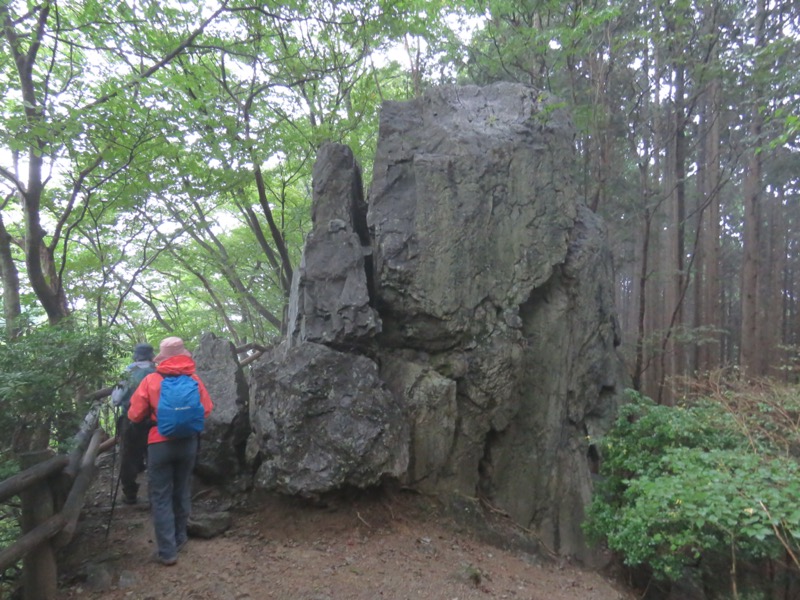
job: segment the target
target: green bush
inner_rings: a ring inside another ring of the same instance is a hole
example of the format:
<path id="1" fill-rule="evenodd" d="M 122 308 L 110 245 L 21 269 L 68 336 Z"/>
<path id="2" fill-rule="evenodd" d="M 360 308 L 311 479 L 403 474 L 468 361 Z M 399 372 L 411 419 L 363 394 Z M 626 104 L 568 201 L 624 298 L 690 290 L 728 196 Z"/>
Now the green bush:
<path id="1" fill-rule="evenodd" d="M 6 548 L 12 544 L 20 537 L 19 516 L 19 510 L 18 506 L 10 504 L 2 504 L 0 507 L 0 548 Z M 13 590 L 16 586 L 16 582 L 19 578 L 21 570 L 21 560 L 20 563 L 9 568 L 4 572 L 0 573 L 0 598 L 5 598 L 10 597 Z M 0 475 L 1 479 L 6 475 Z"/>
<path id="2" fill-rule="evenodd" d="M 4 480 L 19 470 L 10 444 L 22 427 L 40 427 L 48 434 L 44 442 L 68 451 L 67 441 L 71 441 L 89 407 L 89 402 L 81 399 L 90 393 L 105 386 L 120 354 L 118 345 L 105 330 L 80 330 L 71 322 L 55 327 L 47 326 L 31 327 L 22 335 L 13 339 L 0 337 L 0 437 L 4 442 L 0 448 L 0 480 Z M 11 502 L 0 505 L 0 548 L 5 548 L 20 536 L 18 503 Z M 17 585 L 20 569 L 19 564 L 0 574 L 0 597 L 7 597 Z"/>
<path id="3" fill-rule="evenodd" d="M 627 565 L 647 565 L 658 579 L 674 580 L 680 578 L 686 566 L 700 566 L 720 559 L 738 561 L 782 557 L 787 549 L 796 549 L 800 534 L 800 474 L 797 461 L 773 443 L 774 427 L 765 428 L 773 435 L 761 435 L 771 404 L 763 403 L 750 412 L 736 414 L 725 403 L 705 400 L 683 407 L 657 406 L 645 398 L 635 396 L 630 404 L 624 407 L 616 424 L 601 444 L 604 461 L 600 472 L 604 476 L 589 511 L 585 528 L 591 539 L 605 542 L 622 556 Z"/>
<path id="4" fill-rule="evenodd" d="M 0 337 L 0 396 L 2 403 L 0 414 L 0 438 L 12 440 L 12 433 L 22 425 L 45 425 L 49 427 L 55 441 L 63 441 L 74 435 L 90 403 L 80 399 L 108 384 L 109 374 L 114 374 L 121 351 L 117 342 L 104 329 L 80 329 L 73 324 L 67 323 L 57 326 L 43 326 L 29 329 L 25 334 L 11 340 Z M 10 449 L 4 446 L 0 452 L 5 453 Z"/>

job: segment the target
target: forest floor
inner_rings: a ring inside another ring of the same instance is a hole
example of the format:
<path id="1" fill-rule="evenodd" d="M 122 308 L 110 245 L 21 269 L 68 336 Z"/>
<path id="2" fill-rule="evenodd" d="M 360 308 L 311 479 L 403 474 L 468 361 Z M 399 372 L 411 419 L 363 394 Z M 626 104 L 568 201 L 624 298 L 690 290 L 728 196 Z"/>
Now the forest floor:
<path id="1" fill-rule="evenodd" d="M 151 561 L 155 546 L 147 502 L 131 506 L 121 504 L 121 493 L 112 514 L 110 461 L 106 459 L 94 486 L 88 494 L 78 533 L 60 559 L 59 600 L 154 600 L 164 598 L 175 600 L 333 600 L 422 599 L 445 600 L 493 599 L 538 600 L 633 600 L 640 596 L 602 574 L 492 543 L 431 498 L 404 491 L 353 494 L 323 503 L 310 503 L 277 495 L 255 494 L 235 502 L 215 489 L 195 486 L 193 506 L 194 513 L 230 509 L 233 524 L 223 535 L 210 539 L 191 538 L 175 566 L 166 567 Z"/>

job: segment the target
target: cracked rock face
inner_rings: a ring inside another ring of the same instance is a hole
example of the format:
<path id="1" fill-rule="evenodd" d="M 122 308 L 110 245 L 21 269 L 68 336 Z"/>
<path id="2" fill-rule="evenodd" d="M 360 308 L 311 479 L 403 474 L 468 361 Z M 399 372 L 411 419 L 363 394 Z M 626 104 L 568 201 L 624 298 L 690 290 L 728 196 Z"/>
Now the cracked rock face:
<path id="1" fill-rule="evenodd" d="M 377 484 L 384 475 L 401 476 L 407 466 L 408 427 L 400 404 L 381 382 L 376 364 L 366 357 L 337 351 L 320 344 L 305 342 L 289 349 L 277 360 L 260 362 L 254 367 L 251 406 L 253 437 L 259 442 L 264 458 L 256 474 L 255 485 L 289 494 L 312 496 L 347 485 L 361 487 Z"/>
<path id="2" fill-rule="evenodd" d="M 602 222 L 582 204 L 573 179 L 573 133 L 567 116 L 533 89 L 512 83 L 487 86 L 433 88 L 415 101 L 383 104 L 373 180 L 365 211 L 358 167 L 346 147 L 332 144 L 321 149 L 314 174 L 314 224 L 292 292 L 289 334 L 282 347 L 251 372 L 252 457 L 257 457 L 261 485 L 294 492 L 323 491 L 343 485 L 365 485 L 389 475 L 433 494 L 479 496 L 509 515 L 553 551 L 591 561 L 580 527 L 591 494 L 592 442 L 611 425 L 624 382 L 613 303 L 611 263 Z M 339 364 L 335 381 L 310 358 L 320 346 L 337 353 L 329 364 Z M 347 436 L 363 436 L 372 441 L 357 448 Z M 356 357 L 369 361 L 369 368 L 349 364 Z M 319 378 L 332 384 L 323 392 L 316 386 Z M 375 403 L 365 423 L 362 410 Z M 343 439 L 329 444 L 334 432 Z M 364 396 L 363 381 L 373 390 Z"/>
<path id="3" fill-rule="evenodd" d="M 386 342 L 400 346 L 444 347 L 464 343 L 494 326 L 495 315 L 488 312 L 510 308 L 509 320 L 513 322 L 513 311 L 551 277 L 554 266 L 564 261 L 577 209 L 577 191 L 566 166 L 572 162 L 572 133 L 562 115 L 541 104 L 533 90 L 519 86 L 497 85 L 486 88 L 468 87 L 441 88 L 413 102 L 384 104 L 368 216 L 373 242 L 378 306 L 391 312 Z"/>
<path id="4" fill-rule="evenodd" d="M 205 384 L 214 403 L 214 409 L 206 420 L 195 468 L 197 474 L 212 482 L 228 483 L 246 471 L 244 451 L 250 430 L 248 415 L 248 385 L 246 377 L 238 362 L 235 348 L 231 342 L 218 338 L 209 332 L 203 336 L 197 349 L 193 354 L 198 374 Z"/>
<path id="5" fill-rule="evenodd" d="M 380 319 L 370 304 L 366 273 L 369 262 L 370 247 L 366 229 L 366 206 L 363 195 L 361 171 L 350 149 L 342 145 L 327 144 L 320 149 L 313 173 L 312 230 L 307 237 L 301 262 L 293 281 L 289 307 L 288 343 L 295 344 L 307 341 L 335 346 L 348 346 L 370 337 L 380 330 Z"/>

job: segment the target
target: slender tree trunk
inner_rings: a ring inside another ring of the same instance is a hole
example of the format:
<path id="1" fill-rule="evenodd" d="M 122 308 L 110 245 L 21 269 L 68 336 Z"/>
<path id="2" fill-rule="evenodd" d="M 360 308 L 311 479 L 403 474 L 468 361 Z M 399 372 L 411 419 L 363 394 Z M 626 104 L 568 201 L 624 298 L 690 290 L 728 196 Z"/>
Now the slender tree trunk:
<path id="1" fill-rule="evenodd" d="M 12 255 L 12 239 L 5 226 L 0 212 L 0 276 L 2 283 L 3 309 L 6 336 L 10 339 L 19 334 L 19 321 L 21 314 L 19 283 L 18 271 Z"/>
<path id="2" fill-rule="evenodd" d="M 635 360 L 633 372 L 633 388 L 642 391 L 642 380 L 644 371 L 645 347 L 647 283 L 649 264 L 649 252 L 651 233 L 651 216 L 649 210 L 646 206 L 642 224 L 642 231 L 641 254 L 639 275 L 636 281 L 638 289 L 638 301 L 636 325 L 636 337 Z M 646 173 L 641 176 L 646 180 Z"/>
<path id="3" fill-rule="evenodd" d="M 721 315 L 724 311 L 720 295 L 720 214 L 719 191 L 721 187 L 720 172 L 720 109 L 719 105 L 720 87 L 719 79 L 715 78 L 706 90 L 701 117 L 700 159 L 698 163 L 698 182 L 700 189 L 700 205 L 698 209 L 698 225 L 701 237 L 695 264 L 696 319 L 695 326 L 702 329 L 703 341 L 698 345 L 696 370 L 704 372 L 718 368 L 721 362 L 720 348 L 721 344 L 719 332 L 722 324 Z"/>
<path id="4" fill-rule="evenodd" d="M 675 78 L 674 151 L 674 197 L 673 216 L 674 220 L 673 255 L 673 287 L 674 305 L 670 307 L 673 312 L 670 318 L 669 328 L 674 344 L 674 357 L 671 370 L 671 375 L 683 375 L 685 368 L 684 344 L 677 337 L 684 327 L 684 309 L 685 287 L 687 282 L 685 241 L 686 237 L 686 157 L 685 112 L 685 68 L 681 65 L 674 65 Z"/>
<path id="5" fill-rule="evenodd" d="M 783 252 L 784 256 L 783 264 L 782 285 L 783 290 L 781 312 L 783 316 L 783 324 L 781 334 L 781 340 L 783 345 L 781 355 L 784 368 L 781 373 L 781 378 L 787 383 L 793 380 L 791 374 L 797 344 L 800 337 L 800 330 L 796 327 L 797 301 L 797 284 L 795 280 L 795 266 L 797 259 L 794 250 L 796 244 L 797 234 L 795 230 L 796 224 L 796 219 L 788 204 L 785 204 L 787 216 L 786 237 L 785 235 Z"/>
<path id="6" fill-rule="evenodd" d="M 664 219 L 665 227 L 661 228 L 660 233 L 662 252 L 659 253 L 661 278 L 664 289 L 664 301 L 661 313 L 661 323 L 660 328 L 662 335 L 659 359 L 660 369 L 657 400 L 658 404 L 673 405 L 670 384 L 672 376 L 676 373 L 677 355 L 674 326 L 674 320 L 679 300 L 679 265 L 678 232 L 679 228 L 676 192 L 676 172 L 675 116 L 673 112 L 663 117 L 664 145 L 663 193 L 666 200 L 664 207 Z"/>
<path id="7" fill-rule="evenodd" d="M 293 270 L 284 238 L 282 233 L 276 224 L 268 201 L 263 175 L 260 167 L 257 163 L 254 168 L 254 173 L 258 194 L 259 201 L 270 229 L 271 234 L 281 260 L 283 280 L 287 282 L 289 287 L 284 287 L 284 294 L 288 299 L 293 274 Z"/>
<path id="8" fill-rule="evenodd" d="M 708 112 L 708 132 L 704 139 L 706 150 L 705 154 L 706 176 L 704 180 L 703 196 L 706 206 L 704 222 L 704 233 L 703 240 L 705 263 L 705 276 L 704 294 L 702 302 L 703 310 L 703 324 L 711 330 L 705 337 L 711 341 L 703 345 L 701 369 L 710 370 L 719 367 L 722 361 L 721 344 L 722 314 L 723 310 L 720 286 L 720 240 L 721 236 L 720 211 L 720 190 L 722 185 L 720 164 L 721 100 L 721 82 L 715 77 L 709 90 L 710 104 Z"/>
<path id="9" fill-rule="evenodd" d="M 706 334 L 700 334 L 704 329 L 705 321 L 707 317 L 707 308 L 704 304 L 705 296 L 705 289 L 708 283 L 706 250 L 707 246 L 706 236 L 708 235 L 705 189 L 708 175 L 705 138 L 707 134 L 705 125 L 707 117 L 704 109 L 701 113 L 700 126 L 700 142 L 698 146 L 697 175 L 697 184 L 700 191 L 697 195 L 697 202 L 695 207 L 696 219 L 696 231 L 699 238 L 693 263 L 692 276 L 692 286 L 694 294 L 693 320 L 694 336 L 697 341 L 690 352 L 690 371 L 695 374 L 707 371 L 707 357 L 708 349 L 705 342 Z"/>
<path id="10" fill-rule="evenodd" d="M 760 258 L 758 254 L 760 243 L 760 214 L 758 182 L 760 178 L 761 165 L 759 156 L 752 156 L 749 161 L 747 178 L 745 182 L 744 231 L 744 251 L 741 280 L 741 289 L 742 305 L 740 345 L 740 366 L 745 373 L 755 376 L 762 375 L 758 358 L 758 299 Z"/>
<path id="11" fill-rule="evenodd" d="M 25 222 L 25 238 L 23 248 L 25 255 L 28 280 L 51 324 L 57 323 L 69 314 L 61 280 L 50 267 L 54 264 L 53 251 L 44 244 L 45 233 L 41 225 L 40 216 L 41 201 L 44 190 L 43 168 L 46 145 L 43 137 L 32 140 L 28 154 L 28 182 L 18 181 L 17 187 Z M 30 38 L 28 46 L 24 46 L 8 13 L 4 12 L 4 34 L 8 40 L 15 63 L 21 95 L 25 106 L 25 117 L 31 129 L 42 128 L 47 129 L 46 114 L 37 97 L 34 75 L 34 66 L 52 6 L 51 2 L 44 2 L 40 7 L 36 29 L 22 36 Z"/>
<path id="12" fill-rule="evenodd" d="M 763 118 L 759 109 L 762 95 L 760 85 L 754 83 L 751 93 L 751 116 L 750 135 L 751 143 L 744 184 L 744 216 L 743 259 L 741 275 L 741 302 L 740 367 L 745 374 L 751 376 L 759 376 L 764 374 L 759 345 L 759 279 L 761 267 L 759 253 L 761 246 L 761 219 L 762 155 L 760 151 Z M 766 13 L 766 0 L 757 0 L 756 7 L 755 46 L 757 51 L 763 48 Z"/>
<path id="13" fill-rule="evenodd" d="M 653 129 L 651 147 L 652 166 L 651 188 L 654 192 L 649 196 L 656 201 L 651 211 L 654 235 L 650 239 L 650 256 L 654 256 L 652 274 L 648 276 L 648 287 L 646 307 L 646 339 L 650 340 L 645 362 L 646 375 L 644 388 L 647 395 L 657 400 L 661 397 L 664 364 L 661 346 L 666 331 L 665 274 L 667 253 L 665 226 L 667 220 L 665 216 L 664 173 L 663 165 L 669 150 L 664 140 L 666 128 L 662 112 L 658 108 L 658 91 L 651 81 L 649 89 L 648 104 L 651 110 L 649 118 L 655 125 Z M 656 73 L 661 73 L 662 65 L 659 48 L 655 49 L 653 69 Z"/>
<path id="14" fill-rule="evenodd" d="M 613 137 L 611 131 L 611 108 L 608 93 L 608 81 L 613 66 L 611 52 L 606 55 L 595 55 L 588 61 L 591 66 L 590 77 L 595 83 L 593 108 L 594 112 L 593 127 L 594 131 L 591 138 L 594 148 L 593 157 L 593 180 L 595 184 L 595 189 L 588 205 L 593 212 L 597 212 L 600 206 L 606 202 L 608 194 L 608 176 L 612 171 Z"/>
<path id="15" fill-rule="evenodd" d="M 776 191 L 775 196 L 769 199 L 768 205 L 767 234 L 769 251 L 768 255 L 770 268 L 765 270 L 769 275 L 769 284 L 764 291 L 765 295 L 764 308 L 761 315 L 764 324 L 763 331 L 763 345 L 766 363 L 764 367 L 765 374 L 776 377 L 780 376 L 784 362 L 781 347 L 783 342 L 782 333 L 785 317 L 783 304 L 784 288 L 784 275 L 786 260 L 785 243 L 786 237 L 785 216 L 783 210 L 783 189 L 779 187 Z"/>
<path id="16" fill-rule="evenodd" d="M 637 271 L 633 277 L 637 300 L 635 308 L 635 355 L 632 375 L 634 389 L 655 399 L 657 391 L 659 361 L 654 352 L 655 346 L 652 342 L 652 334 L 660 330 L 659 315 L 660 293 L 658 283 L 658 247 L 659 239 L 658 230 L 654 225 L 658 220 L 658 208 L 660 201 L 653 205 L 654 197 L 652 182 L 658 179 L 658 135 L 653 140 L 647 131 L 641 138 L 631 140 L 630 151 L 632 155 L 640 154 L 638 167 L 639 171 L 639 193 L 643 205 L 637 253 Z M 643 116 L 644 120 L 658 118 L 652 108 L 654 104 L 654 96 L 651 88 L 649 75 L 651 66 L 650 54 L 646 49 L 643 58 L 642 71 L 648 79 L 648 87 L 642 93 Z M 656 259 L 650 260 L 653 255 Z"/>

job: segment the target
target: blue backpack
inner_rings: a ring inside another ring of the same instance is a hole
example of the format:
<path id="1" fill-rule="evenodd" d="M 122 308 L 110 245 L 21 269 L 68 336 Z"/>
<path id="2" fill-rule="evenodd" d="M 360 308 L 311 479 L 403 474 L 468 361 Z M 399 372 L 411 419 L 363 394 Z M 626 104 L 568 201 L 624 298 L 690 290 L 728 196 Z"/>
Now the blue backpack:
<path id="1" fill-rule="evenodd" d="M 162 375 L 162 379 L 159 402 L 157 409 L 157 427 L 160 434 L 166 437 L 173 438 L 189 437 L 203 431 L 204 425 L 204 409 L 200 400 L 200 394 L 198 382 L 189 375 Z"/>

